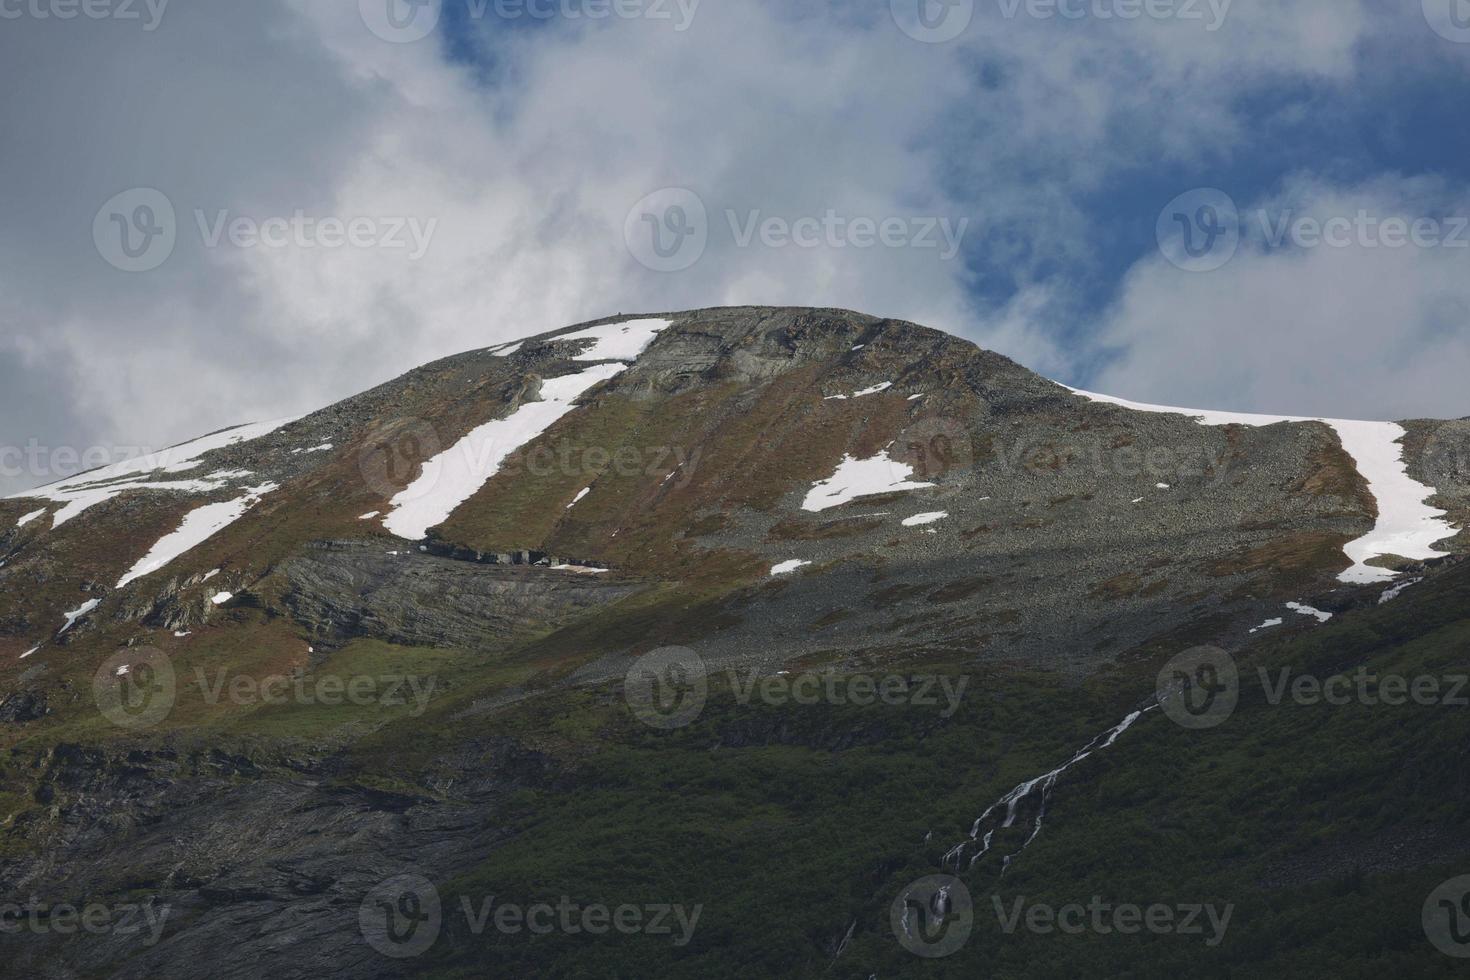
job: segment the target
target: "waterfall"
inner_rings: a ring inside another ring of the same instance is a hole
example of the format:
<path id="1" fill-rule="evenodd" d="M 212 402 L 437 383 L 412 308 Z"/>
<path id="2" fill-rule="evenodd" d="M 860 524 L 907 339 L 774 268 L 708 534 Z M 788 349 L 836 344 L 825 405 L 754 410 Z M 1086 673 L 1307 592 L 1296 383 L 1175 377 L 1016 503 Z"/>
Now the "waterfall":
<path id="1" fill-rule="evenodd" d="M 1108 748 L 1146 712 L 1159 705 L 1153 704 L 1127 715 L 1119 724 L 1095 738 L 1062 765 L 1046 773 L 1019 784 L 985 810 L 974 823 L 968 837 L 945 853 L 943 862 L 958 869 L 971 847 L 978 848 L 964 866 L 970 868 L 991 849 L 996 830 L 1013 827 L 1017 819 L 1020 803 L 1039 791 L 1040 800 L 1032 829 L 1018 850 L 1004 858 L 1002 873 L 1009 868 L 1012 859 L 1021 853 L 1040 833 L 1052 790 L 1061 775 L 1095 752 Z M 982 827 L 1004 807 L 1004 820 L 995 826 L 991 826 L 981 837 Z"/>

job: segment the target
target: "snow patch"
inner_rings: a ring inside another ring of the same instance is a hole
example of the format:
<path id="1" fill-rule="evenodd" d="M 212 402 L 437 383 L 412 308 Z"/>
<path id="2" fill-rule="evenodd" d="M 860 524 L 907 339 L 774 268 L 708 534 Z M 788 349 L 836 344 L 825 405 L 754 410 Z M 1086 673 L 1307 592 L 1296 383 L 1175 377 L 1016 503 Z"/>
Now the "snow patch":
<path id="1" fill-rule="evenodd" d="M 451 447 L 424 463 L 421 475 L 390 502 L 391 510 L 382 525 L 394 535 L 415 540 L 425 537 L 429 528 L 439 525 L 492 478 L 507 457 L 545 432 L 551 425 L 573 410 L 575 400 L 598 384 L 627 370 L 623 363 L 595 365 L 576 374 L 543 381 L 540 401 L 526 402 L 506 418 L 493 420 L 476 428 Z"/>
<path id="2" fill-rule="evenodd" d="M 1291 602 L 1286 604 L 1287 609 L 1302 615 L 1316 617 L 1320 623 L 1324 623 L 1332 619 L 1334 615 L 1329 612 L 1325 612 L 1303 604 L 1295 602 Z"/>
<path id="3" fill-rule="evenodd" d="M 245 495 L 230 501 L 205 505 L 192 511 L 185 516 L 179 527 L 162 538 L 118 581 L 116 588 L 121 589 L 131 582 L 162 568 L 236 521 L 264 495 L 278 488 L 275 483 L 267 483 L 248 490 Z"/>
<path id="4" fill-rule="evenodd" d="M 558 564 L 550 566 L 552 570 L 561 570 L 568 571 L 579 574 L 604 574 L 610 571 L 608 568 L 600 568 L 570 564 Z"/>
<path id="5" fill-rule="evenodd" d="M 1339 576 L 1342 581 L 1358 583 L 1386 582 L 1395 579 L 1398 573 L 1366 564 L 1370 559 L 1385 555 L 1395 555 L 1412 560 L 1424 560 L 1447 553 L 1433 547 L 1436 542 L 1454 535 L 1455 529 L 1444 519 L 1446 512 L 1428 506 L 1424 501 L 1437 491 L 1410 478 L 1402 454 L 1401 440 L 1408 434 L 1401 426 L 1389 422 L 1331 422 L 1338 432 L 1344 448 L 1355 461 L 1376 499 L 1379 513 L 1374 529 L 1367 535 L 1344 546 L 1344 551 L 1355 565 Z"/>
<path id="6" fill-rule="evenodd" d="M 892 387 L 891 382 L 884 382 L 869 388 L 858 391 L 850 395 L 839 394 L 831 396 L 827 396 L 824 400 L 845 400 L 849 398 L 858 398 L 882 392 Z"/>
<path id="7" fill-rule="evenodd" d="M 866 460 L 859 460 L 849 455 L 842 459 L 832 477 L 814 484 L 803 502 L 803 510 L 818 512 L 842 505 L 858 498 L 891 492 L 906 491 L 934 487 L 933 483 L 909 481 L 913 473 L 912 467 L 890 458 L 886 450 Z"/>
<path id="8" fill-rule="evenodd" d="M 66 624 L 58 631 L 57 636 L 64 634 L 80 619 L 90 613 L 100 605 L 100 599 L 91 599 L 84 603 L 81 607 L 71 612 L 64 613 Z"/>
<path id="9" fill-rule="evenodd" d="M 791 559 L 772 566 L 770 573 L 771 576 L 775 576 L 787 574 L 795 571 L 800 568 L 811 564 L 812 562 L 795 559 Z"/>
<path id="10" fill-rule="evenodd" d="M 552 338 L 555 342 L 591 339 L 596 341 L 591 347 L 571 359 L 579 361 L 635 360 L 660 332 L 672 325 L 670 320 L 658 318 L 647 318 L 620 322 L 593 327 Z"/>
<path id="11" fill-rule="evenodd" d="M 380 511 L 371 511 L 359 517 L 359 520 L 369 520 L 380 515 Z"/>
<path id="12" fill-rule="evenodd" d="M 19 659 L 25 659 L 38 652 L 42 647 L 38 645 L 20 655 Z"/>
<path id="13" fill-rule="evenodd" d="M 66 504 L 52 516 L 52 528 L 58 528 L 92 507 L 106 502 L 128 491 L 138 490 L 174 491 L 198 494 L 210 493 L 222 489 L 225 484 L 209 479 L 155 482 L 133 481 L 114 483 L 99 487 L 80 488 L 72 490 L 39 492 L 31 491 L 55 501 Z"/>
<path id="14" fill-rule="evenodd" d="M 191 480 L 149 482 L 148 477 L 158 472 L 173 474 L 194 469 L 202 465 L 202 456 L 209 452 L 259 439 L 297 420 L 300 416 L 241 426 L 203 437 L 159 452 L 137 457 L 57 482 L 42 488 L 20 492 L 6 499 L 43 499 L 67 504 L 53 515 L 52 527 L 57 528 L 90 508 L 132 490 L 150 490 L 207 493 L 222 489 L 229 480 L 251 475 L 247 470 L 221 471 Z"/>
<path id="15" fill-rule="evenodd" d="M 292 454 L 306 454 L 330 450 L 334 448 L 333 443 L 326 443 L 318 446 L 307 448 L 298 448 L 290 450 Z"/>
<path id="16" fill-rule="evenodd" d="M 456 444 L 425 463 L 420 477 L 392 499 L 390 513 L 383 521 L 383 526 L 398 537 L 422 539 L 430 528 L 446 521 L 452 512 L 479 490 L 498 470 L 505 457 L 535 439 L 575 407 L 574 401 L 593 387 L 626 371 L 628 363 L 610 363 L 591 366 L 579 373 L 542 382 L 541 401 L 524 403 L 508 417 L 490 421 L 470 432 Z M 593 346 L 572 359 L 578 361 L 635 360 L 660 332 L 672 324 L 667 319 L 639 319 L 589 328 L 556 338 L 560 340 L 592 339 Z"/>
<path id="17" fill-rule="evenodd" d="M 46 514 L 47 510 L 45 507 L 41 509 L 27 514 L 20 518 L 16 525 L 17 528 L 22 527 Z"/>
<path id="18" fill-rule="evenodd" d="M 949 516 L 948 512 L 933 512 L 919 514 L 905 519 L 901 522 L 904 526 L 911 527 L 931 524 L 947 518 Z"/>
<path id="19" fill-rule="evenodd" d="M 1370 559 L 1393 554 L 1410 560 L 1422 560 L 1446 554 L 1433 545 L 1457 532 L 1444 518 L 1447 514 L 1424 503 L 1436 490 L 1409 478 L 1401 441 L 1407 432 L 1397 423 L 1238 413 L 1170 407 L 1139 403 L 1068 387 L 1071 392 L 1085 398 L 1138 411 L 1184 415 L 1210 426 L 1234 425 L 1263 426 L 1284 423 L 1318 422 L 1332 427 L 1377 501 L 1378 516 L 1375 527 L 1367 535 L 1345 545 L 1344 552 L 1354 564 L 1338 576 L 1341 581 L 1358 584 L 1392 581 L 1398 573 L 1367 564 Z"/>
<path id="20" fill-rule="evenodd" d="M 587 487 L 578 492 L 573 501 L 565 507 L 568 511 L 590 493 L 591 488 Z"/>
<path id="21" fill-rule="evenodd" d="M 61 499 L 54 495 L 117 480 L 144 475 L 160 470 L 172 474 L 196 468 L 202 463 L 201 457 L 209 452 L 261 438 L 297 420 L 300 415 L 267 422 L 247 424 L 205 436 L 158 452 L 136 457 L 108 466 L 88 471 L 35 490 L 26 490 L 6 499 Z"/>
<path id="22" fill-rule="evenodd" d="M 228 602 L 234 598 L 233 593 L 222 591 L 215 594 L 210 601 L 217 606 Z"/>
<path id="23" fill-rule="evenodd" d="M 1250 629 L 1252 634 L 1264 629 L 1280 626 L 1285 622 L 1283 618 L 1278 617 L 1265 620 L 1260 626 Z"/>

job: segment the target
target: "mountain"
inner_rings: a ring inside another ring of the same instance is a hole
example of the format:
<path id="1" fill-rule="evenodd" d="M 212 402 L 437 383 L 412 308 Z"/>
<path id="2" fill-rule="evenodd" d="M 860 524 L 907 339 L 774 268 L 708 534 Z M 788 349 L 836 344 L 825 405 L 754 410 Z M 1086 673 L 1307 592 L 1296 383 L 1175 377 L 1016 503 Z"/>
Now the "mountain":
<path id="1" fill-rule="evenodd" d="M 1457 965 L 1426 937 L 1419 905 L 1467 849 L 1463 713 L 1435 704 L 1308 703 L 1271 685 L 1272 670 L 1309 671 L 1320 681 L 1371 667 L 1444 680 L 1463 667 L 1470 421 L 1357 422 L 1172 409 L 1071 390 L 958 338 L 916 324 L 827 309 L 734 308 L 609 318 L 444 359 L 306 417 L 242 426 L 0 501 L 0 884 L 21 899 L 0 948 L 33 975 L 279 976 L 520 975 L 975 975 L 1352 975 L 1360 963 L 1434 976 Z M 1213 945 L 1173 935 L 997 930 L 986 889 L 1052 902 L 1190 903 L 1237 910 Z M 684 931 L 490 928 L 473 911 L 492 896 L 528 907 L 546 901 L 684 912 Z M 932 872 L 966 883 L 984 936 L 937 958 L 909 951 L 916 924 L 949 908 L 905 888 Z M 152 943 L 111 931 L 82 944 L 40 927 L 63 905 L 129 899 L 171 910 Z M 404 914 L 402 874 L 427 883 L 440 910 L 425 948 L 385 941 L 368 919 Z M 1172 723 L 1197 693 L 1225 664 L 1233 707 L 1216 725 Z"/>

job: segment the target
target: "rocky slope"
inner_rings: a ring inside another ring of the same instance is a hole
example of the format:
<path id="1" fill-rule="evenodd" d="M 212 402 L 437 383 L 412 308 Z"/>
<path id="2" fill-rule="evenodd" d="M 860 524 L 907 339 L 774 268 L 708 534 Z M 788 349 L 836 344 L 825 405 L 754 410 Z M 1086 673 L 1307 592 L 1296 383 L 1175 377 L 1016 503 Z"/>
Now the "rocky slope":
<path id="1" fill-rule="evenodd" d="M 0 505 L 0 676 L 19 667 L 19 654 L 113 636 L 168 643 L 167 633 L 209 622 L 217 593 L 291 591 L 308 633 L 320 606 L 290 573 L 319 541 L 372 542 L 434 580 L 444 569 L 419 548 L 429 542 L 438 554 L 570 556 L 610 568 L 614 580 L 679 589 L 722 600 L 706 639 L 734 657 L 751 646 L 747 622 L 793 651 L 960 645 L 987 655 L 1089 669 L 1141 644 L 1206 627 L 1205 638 L 1237 637 L 1298 599 L 1330 610 L 1355 601 L 1338 576 L 1350 563 L 1343 546 L 1373 532 L 1377 502 L 1336 431 L 1320 422 L 1204 425 L 1187 416 L 1130 410 L 1080 396 L 954 337 L 906 323 L 826 310 L 729 309 L 610 321 L 559 333 L 447 359 L 307 417 L 177 448 L 119 474 L 89 474 Z M 1454 516 L 1470 492 L 1470 474 L 1460 465 L 1465 423 L 1414 423 L 1405 461 Z M 239 515 L 190 548 L 160 547 L 183 522 L 211 523 L 206 509 L 237 506 Z M 539 391 L 568 381 L 581 392 L 561 403 Z M 95 600 L 97 605 L 59 637 L 68 614 Z M 547 424 L 514 422 L 544 408 Z M 618 327 L 656 322 L 624 339 Z"/>
<path id="2" fill-rule="evenodd" d="M 601 799 L 615 824 L 679 838 L 656 814 L 669 800 L 644 781 L 665 765 L 682 801 L 741 792 L 757 811 L 787 806 L 836 772 L 885 787 L 866 802 L 835 798 L 784 831 L 799 836 L 831 818 L 884 836 L 913 821 L 936 780 L 947 786 L 933 848 L 891 847 L 940 859 L 990 803 L 1068 760 L 1150 699 L 1161 660 L 1200 643 L 1240 652 L 1376 622 L 1383 598 L 1460 594 L 1470 499 L 1470 422 L 1419 420 L 1396 425 L 1190 413 L 1074 392 L 970 343 L 914 324 L 837 310 L 735 308 L 607 319 L 445 359 L 304 418 L 246 426 L 0 503 L 0 885 L 43 904 L 137 893 L 166 897 L 177 919 L 146 949 L 114 933 L 78 948 L 50 936 L 0 937 L 0 945 L 34 975 L 215 976 L 404 975 L 456 962 L 384 960 L 353 925 L 365 891 L 406 864 L 439 881 L 511 866 L 518 846 L 532 868 L 643 852 L 624 836 L 563 845 L 602 819 L 576 800 Z M 687 764 L 668 742 L 641 759 L 651 733 L 628 714 L 623 681 L 636 657 L 667 645 L 695 650 L 721 704 L 746 676 L 929 670 L 984 688 L 955 713 L 709 709 Z M 794 973 L 822 973 L 869 910 L 817 917 Z M 899 865 L 855 873 L 843 843 L 801 869 L 877 885 Z M 742 761 L 770 751 L 765 778 L 746 784 Z M 686 819 L 714 825 L 733 817 L 715 803 Z M 885 752 L 913 769 L 912 785 L 882 767 Z M 939 743 L 965 778 L 955 781 L 926 745 Z M 148 714 L 153 687 L 168 687 L 166 711 Z M 704 844 L 677 843 L 692 868 Z M 1042 797 L 1019 795 L 1029 824 Z M 1099 763 L 1090 753 L 1063 781 Z"/>

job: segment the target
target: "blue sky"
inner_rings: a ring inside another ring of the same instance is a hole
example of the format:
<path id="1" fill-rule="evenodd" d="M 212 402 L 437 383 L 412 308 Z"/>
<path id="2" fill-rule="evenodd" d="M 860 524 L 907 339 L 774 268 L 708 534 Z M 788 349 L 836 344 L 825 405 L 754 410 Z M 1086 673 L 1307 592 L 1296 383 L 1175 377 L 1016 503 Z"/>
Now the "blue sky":
<path id="1" fill-rule="evenodd" d="M 1460 248 L 1456 219 L 1470 214 L 1470 26 L 1470 0 L 1148 0 L 1158 16 L 1120 19 L 1142 0 L 921 0 L 883 2 L 618 0 L 624 16 L 569 16 L 611 8 L 535 0 L 536 18 L 517 0 L 380 0 L 157 3 L 152 20 L 50 18 L 26 13 L 0 22 L 0 70 L 13 97 L 0 110 L 7 132 L 23 134 L 0 159 L 0 379 L 1 444 L 115 451 L 158 447 L 215 427 L 312 410 L 436 357 L 611 313 L 742 303 L 835 305 L 919 321 L 966 336 L 1058 379 L 1139 400 L 1242 410 L 1373 418 L 1470 414 L 1463 378 L 1470 372 L 1470 248 Z M 169 210 L 168 252 L 156 266 L 132 271 L 106 237 Z M 369 235 L 344 247 L 322 247 L 314 222 L 366 220 Z M 1363 214 L 1375 230 L 1325 244 L 1314 234 Z M 311 224 L 273 241 L 209 230 L 281 228 L 296 214 Z M 1390 245 L 1378 230 L 1397 220 L 1434 234 Z M 65 475 L 0 472 L 0 491 Z M 1183 261 L 1188 223 L 1210 250 Z M 1239 236 L 1204 234 L 1223 208 Z M 158 208 L 139 213 L 140 190 L 162 195 Z"/>

